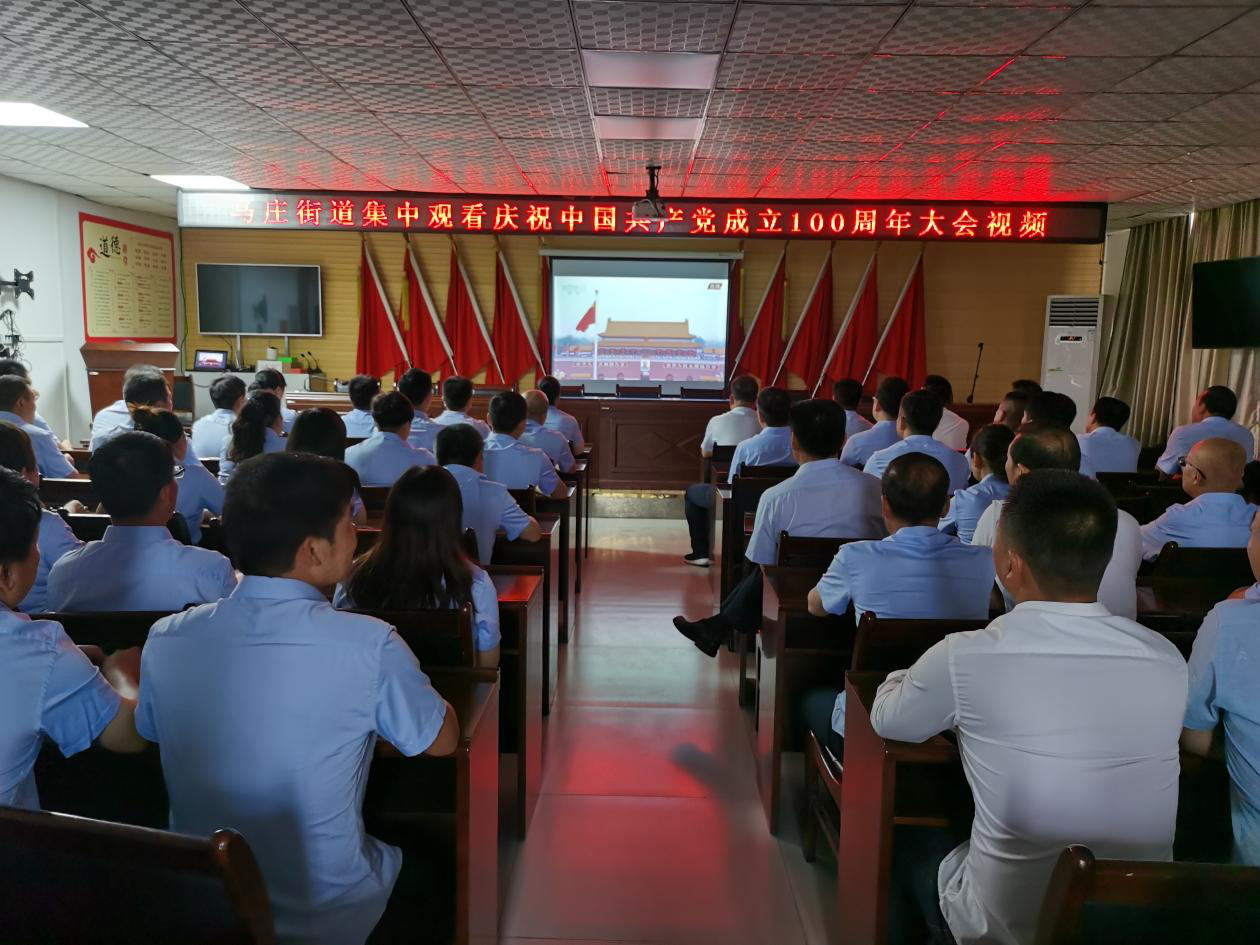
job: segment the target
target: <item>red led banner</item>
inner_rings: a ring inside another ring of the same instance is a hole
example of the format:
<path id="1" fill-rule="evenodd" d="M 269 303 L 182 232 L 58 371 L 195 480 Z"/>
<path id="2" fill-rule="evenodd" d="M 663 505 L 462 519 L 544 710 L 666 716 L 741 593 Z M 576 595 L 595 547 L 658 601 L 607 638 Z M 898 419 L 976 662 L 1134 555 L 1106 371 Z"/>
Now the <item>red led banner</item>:
<path id="1" fill-rule="evenodd" d="M 852 240 L 1043 243 L 1048 242 L 1096 243 L 1105 239 L 1106 205 L 1098 203 L 1054 203 L 1032 204 L 944 201 L 667 200 L 668 220 L 650 220 L 634 215 L 635 198 L 573 198 L 471 195 L 306 193 L 179 193 L 178 222 L 183 227 L 326 230 L 386 230 L 449 234 L 719 237 L 746 239 L 845 239 Z"/>

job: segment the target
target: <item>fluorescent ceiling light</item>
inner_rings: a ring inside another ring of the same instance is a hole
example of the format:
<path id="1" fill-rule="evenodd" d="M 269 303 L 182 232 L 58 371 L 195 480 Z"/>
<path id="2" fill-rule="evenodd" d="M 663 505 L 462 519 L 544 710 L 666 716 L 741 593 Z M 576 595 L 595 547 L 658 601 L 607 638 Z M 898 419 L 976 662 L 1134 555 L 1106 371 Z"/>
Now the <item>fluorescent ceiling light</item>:
<path id="1" fill-rule="evenodd" d="M 721 57 L 717 54 L 582 50 L 581 55 L 588 82 L 591 86 L 608 87 L 649 88 L 711 89 Z"/>
<path id="2" fill-rule="evenodd" d="M 37 127 L 62 127 L 87 128 L 87 124 L 30 102 L 0 102 L 0 126 Z"/>
<path id="3" fill-rule="evenodd" d="M 184 190 L 206 190 L 211 191 L 234 190 L 249 190 L 250 186 L 223 176 L 211 175 L 158 174 L 149 176 L 154 180 L 171 185 Z"/>
<path id="4" fill-rule="evenodd" d="M 703 126 L 703 119 L 697 118 L 647 117 L 613 116 L 596 116 L 594 120 L 597 135 L 604 139 L 628 139 L 651 140 L 669 139 L 678 140 L 693 140 L 698 137 Z"/>

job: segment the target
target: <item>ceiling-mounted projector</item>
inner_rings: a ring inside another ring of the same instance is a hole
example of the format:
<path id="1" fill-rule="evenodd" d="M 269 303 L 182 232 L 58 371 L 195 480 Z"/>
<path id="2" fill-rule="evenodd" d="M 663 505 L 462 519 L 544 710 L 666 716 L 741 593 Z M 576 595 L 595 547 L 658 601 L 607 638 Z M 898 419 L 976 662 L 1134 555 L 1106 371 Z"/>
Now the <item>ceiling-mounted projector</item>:
<path id="1" fill-rule="evenodd" d="M 636 218 L 658 221 L 668 219 L 668 208 L 660 196 L 658 188 L 658 176 L 662 166 L 653 164 L 647 166 L 649 184 L 645 197 L 637 201 L 633 207 L 633 213 Z"/>

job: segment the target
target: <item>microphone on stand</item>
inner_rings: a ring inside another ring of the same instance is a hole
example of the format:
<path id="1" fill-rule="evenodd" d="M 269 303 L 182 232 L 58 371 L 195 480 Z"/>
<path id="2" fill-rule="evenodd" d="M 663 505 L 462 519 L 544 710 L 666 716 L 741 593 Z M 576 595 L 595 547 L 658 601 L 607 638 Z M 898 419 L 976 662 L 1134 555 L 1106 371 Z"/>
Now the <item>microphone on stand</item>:
<path id="1" fill-rule="evenodd" d="M 965 402 L 968 404 L 973 404 L 974 400 L 976 386 L 980 372 L 980 365 L 985 343 L 982 341 L 978 343 L 978 352 L 974 375 L 970 391 Z"/>

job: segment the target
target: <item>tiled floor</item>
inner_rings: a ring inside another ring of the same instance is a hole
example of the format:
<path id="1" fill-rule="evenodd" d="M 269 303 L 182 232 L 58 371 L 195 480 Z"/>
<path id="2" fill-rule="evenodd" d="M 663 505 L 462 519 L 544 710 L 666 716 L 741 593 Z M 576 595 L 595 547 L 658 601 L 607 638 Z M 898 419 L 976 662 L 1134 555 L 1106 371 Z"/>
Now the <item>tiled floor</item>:
<path id="1" fill-rule="evenodd" d="M 758 797 L 748 723 L 735 703 L 735 660 L 730 653 L 709 661 L 675 631 L 669 619 L 681 611 L 697 617 L 712 609 L 707 572 L 683 564 L 687 533 L 682 521 L 594 519 L 576 630 L 563 658 L 558 701 L 547 730 L 543 792 L 526 842 L 514 851 L 501 924 L 503 945 L 823 945 L 834 936 L 834 867 L 801 860 L 794 810 L 784 812 L 782 838 L 770 836 Z M 799 756 L 789 756 L 786 772 L 799 795 Z"/>

